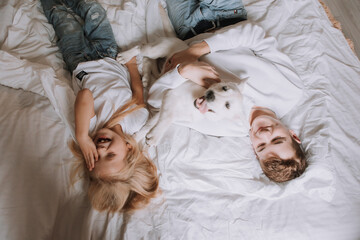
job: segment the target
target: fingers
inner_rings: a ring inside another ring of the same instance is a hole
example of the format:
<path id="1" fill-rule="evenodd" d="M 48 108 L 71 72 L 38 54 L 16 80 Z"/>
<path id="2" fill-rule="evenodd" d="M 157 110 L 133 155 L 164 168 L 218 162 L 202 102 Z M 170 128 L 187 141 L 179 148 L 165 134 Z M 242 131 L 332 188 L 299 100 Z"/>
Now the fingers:
<path id="1" fill-rule="evenodd" d="M 220 76 L 219 74 L 214 67 L 211 66 L 211 70 L 209 78 L 216 82 L 220 82 L 221 80 L 220 81 Z"/>
<path id="2" fill-rule="evenodd" d="M 97 151 L 97 149 L 92 139 L 88 136 L 85 138 L 83 138 L 79 139 L 79 143 L 81 151 L 85 161 L 87 167 L 89 171 L 92 171 L 95 165 L 95 161 L 98 161 L 99 159 L 99 155 Z"/>
<path id="3" fill-rule="evenodd" d="M 210 87 L 212 84 L 217 83 L 221 81 L 219 73 L 217 72 L 215 68 L 209 65 L 206 68 L 206 74 L 205 72 L 203 77 L 202 84 L 203 82 L 202 86 L 204 86 L 206 88 Z"/>
<path id="4" fill-rule="evenodd" d="M 87 166 L 87 168 L 90 170 L 88 171 L 92 171 L 94 167 L 94 157 L 91 151 L 85 158 Z"/>
<path id="5" fill-rule="evenodd" d="M 207 88 L 214 83 L 220 82 L 221 81 L 220 76 L 216 69 L 208 63 L 200 61 L 196 61 L 192 62 L 186 62 L 181 64 L 179 68 L 179 72 L 181 76 L 192 81 L 197 84 Z M 173 57 L 166 62 L 166 67 L 168 68 L 174 64 Z"/>
<path id="6" fill-rule="evenodd" d="M 176 67 L 177 64 L 182 63 L 180 64 L 186 63 L 197 62 L 199 57 L 193 56 L 187 49 L 176 53 L 169 58 L 165 64 L 165 72 L 166 72 Z"/>
<path id="7" fill-rule="evenodd" d="M 96 148 L 94 148 L 93 151 L 95 161 L 98 161 L 99 159 L 98 153 Z"/>
<path id="8" fill-rule="evenodd" d="M 218 81 L 214 79 L 205 79 L 203 80 L 203 84 L 202 86 L 206 88 L 209 88 L 211 85 L 216 83 L 220 81 L 220 78 L 219 80 L 219 81 Z"/>
<path id="9" fill-rule="evenodd" d="M 86 166 L 89 170 L 90 172 L 91 166 L 91 162 L 90 157 L 91 156 L 88 155 L 84 156 L 86 165 Z"/>
<path id="10" fill-rule="evenodd" d="M 92 148 L 88 150 L 84 155 L 84 156 L 88 170 L 91 171 L 92 171 L 95 165 L 95 161 L 98 161 L 99 156 L 98 155 L 97 151 L 95 147 L 90 147 Z"/>

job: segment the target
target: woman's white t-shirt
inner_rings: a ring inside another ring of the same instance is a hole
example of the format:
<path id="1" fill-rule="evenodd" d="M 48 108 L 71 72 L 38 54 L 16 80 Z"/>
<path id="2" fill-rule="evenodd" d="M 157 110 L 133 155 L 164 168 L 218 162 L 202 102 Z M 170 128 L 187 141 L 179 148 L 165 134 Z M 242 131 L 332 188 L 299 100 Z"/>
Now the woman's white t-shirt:
<path id="1" fill-rule="evenodd" d="M 108 121 L 115 111 L 132 99 L 132 93 L 130 85 L 130 76 L 128 70 L 124 65 L 120 64 L 113 59 L 107 57 L 93 61 L 81 62 L 73 72 L 73 84 L 75 95 L 81 89 L 87 88 L 92 92 L 94 100 L 94 104 L 95 116 L 91 119 L 89 132 L 93 133 L 102 128 L 107 121 Z M 128 115 L 122 120 L 119 123 L 121 126 L 124 133 L 131 135 L 140 130 L 147 120 L 149 115 L 147 109 L 142 108 Z"/>

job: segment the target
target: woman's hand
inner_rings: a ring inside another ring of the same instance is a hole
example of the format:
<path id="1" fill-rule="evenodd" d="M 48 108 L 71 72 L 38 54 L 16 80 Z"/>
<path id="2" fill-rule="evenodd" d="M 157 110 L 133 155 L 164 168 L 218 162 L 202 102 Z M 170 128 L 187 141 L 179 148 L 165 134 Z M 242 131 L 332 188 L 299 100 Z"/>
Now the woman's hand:
<path id="1" fill-rule="evenodd" d="M 219 82 L 221 81 L 218 73 L 214 67 L 204 62 L 198 61 L 197 61 L 189 63 L 181 64 L 178 69 L 180 75 L 185 78 L 190 80 L 197 84 L 207 88 L 214 83 Z"/>
<path id="2" fill-rule="evenodd" d="M 95 145 L 92 139 L 88 136 L 84 136 L 84 137 L 77 138 L 79 145 L 85 159 L 87 167 L 90 170 L 88 171 L 92 171 L 94 167 L 94 162 L 98 160 L 98 153 Z"/>

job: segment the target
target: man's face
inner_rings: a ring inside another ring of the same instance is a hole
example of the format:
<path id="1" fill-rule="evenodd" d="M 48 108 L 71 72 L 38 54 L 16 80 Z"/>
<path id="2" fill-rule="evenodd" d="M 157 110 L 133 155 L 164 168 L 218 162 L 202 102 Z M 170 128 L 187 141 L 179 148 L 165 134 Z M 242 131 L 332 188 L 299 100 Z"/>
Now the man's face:
<path id="1" fill-rule="evenodd" d="M 268 112 L 261 113 L 257 112 L 257 114 L 253 114 L 254 117 L 250 119 L 251 128 L 249 133 L 252 144 L 254 151 L 258 158 L 261 166 L 264 159 L 275 158 L 286 159 L 295 158 L 295 150 L 292 145 L 292 137 L 296 141 L 301 142 L 294 133 L 281 123 L 281 121 L 276 117 L 274 113 Z"/>

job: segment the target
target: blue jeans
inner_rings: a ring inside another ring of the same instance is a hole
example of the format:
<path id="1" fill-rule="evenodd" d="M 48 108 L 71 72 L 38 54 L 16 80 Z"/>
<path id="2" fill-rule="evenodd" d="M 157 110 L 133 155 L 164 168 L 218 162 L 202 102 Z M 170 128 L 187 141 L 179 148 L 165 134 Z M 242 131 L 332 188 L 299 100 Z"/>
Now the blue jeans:
<path id="1" fill-rule="evenodd" d="M 111 26 L 106 16 L 106 12 L 101 5 L 94 0 L 41 0 L 42 6 L 45 14 L 48 20 L 53 26 L 58 39 L 57 43 L 63 55 L 63 58 L 68 68 L 72 72 L 80 62 L 95 60 L 106 57 L 116 58 L 118 49 Z"/>
<path id="2" fill-rule="evenodd" d="M 188 32 L 193 30 L 193 29 L 200 21 L 204 20 L 216 22 L 216 21 L 233 18 L 234 19 L 245 20 L 247 17 L 247 13 L 241 0 L 166 0 L 168 13 L 170 19 L 179 38 L 184 39 Z M 220 25 L 215 27 L 221 27 Z"/>

